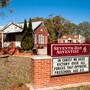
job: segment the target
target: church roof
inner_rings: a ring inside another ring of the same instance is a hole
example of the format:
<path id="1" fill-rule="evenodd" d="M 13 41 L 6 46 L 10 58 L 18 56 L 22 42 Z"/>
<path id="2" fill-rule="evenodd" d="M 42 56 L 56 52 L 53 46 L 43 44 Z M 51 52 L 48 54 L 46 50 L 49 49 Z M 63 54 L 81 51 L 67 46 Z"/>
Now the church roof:
<path id="1" fill-rule="evenodd" d="M 24 22 L 20 23 L 18 23 L 10 22 L 9 24 L 3 27 L 1 28 L 3 29 L 0 28 L 3 33 L 9 33 L 22 32 L 24 26 Z M 35 30 L 42 22 L 43 21 L 39 21 L 35 22 L 32 22 L 32 29 Z M 28 27 L 28 22 L 27 25 Z"/>

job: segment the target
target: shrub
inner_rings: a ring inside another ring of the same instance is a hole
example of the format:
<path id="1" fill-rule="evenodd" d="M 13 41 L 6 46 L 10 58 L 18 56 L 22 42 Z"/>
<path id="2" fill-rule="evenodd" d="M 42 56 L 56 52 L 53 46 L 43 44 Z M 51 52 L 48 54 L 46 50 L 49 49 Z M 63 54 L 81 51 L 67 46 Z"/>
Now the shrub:
<path id="1" fill-rule="evenodd" d="M 29 24 L 27 28 L 27 23 L 25 19 L 24 24 L 24 28 L 22 34 L 23 34 L 21 40 L 21 47 L 24 51 L 28 51 L 33 49 L 34 43 L 33 34 L 32 25 L 31 18 L 29 21 Z"/>

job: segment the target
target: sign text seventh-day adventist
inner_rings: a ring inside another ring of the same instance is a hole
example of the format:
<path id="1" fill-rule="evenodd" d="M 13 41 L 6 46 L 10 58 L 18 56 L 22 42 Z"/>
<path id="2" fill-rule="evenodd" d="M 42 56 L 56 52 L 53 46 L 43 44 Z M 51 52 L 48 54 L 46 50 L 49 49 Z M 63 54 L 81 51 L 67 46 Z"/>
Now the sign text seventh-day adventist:
<path id="1" fill-rule="evenodd" d="M 49 50 L 48 51 L 48 55 L 51 55 L 52 57 L 63 56 L 71 56 L 84 55 L 89 55 L 89 44 L 51 44 L 51 46 L 47 49 L 51 49 Z M 51 52 L 50 53 L 50 51 L 51 51 Z"/>

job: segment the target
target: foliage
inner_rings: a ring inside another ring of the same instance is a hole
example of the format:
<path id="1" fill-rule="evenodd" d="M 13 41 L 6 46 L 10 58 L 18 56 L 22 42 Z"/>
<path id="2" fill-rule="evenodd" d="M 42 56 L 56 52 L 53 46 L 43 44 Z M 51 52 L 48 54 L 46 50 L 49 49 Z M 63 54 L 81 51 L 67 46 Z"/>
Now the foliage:
<path id="1" fill-rule="evenodd" d="M 29 41 L 28 44 L 30 44 L 29 49 L 32 50 L 34 45 L 34 41 L 33 34 L 34 33 L 32 27 L 32 22 L 30 17 L 29 22 L 27 35 L 29 37 Z"/>
<path id="2" fill-rule="evenodd" d="M 90 36 L 86 38 L 85 41 L 87 44 L 90 44 Z"/>
<path id="3" fill-rule="evenodd" d="M 78 27 L 78 31 L 77 32 L 82 35 L 86 37 L 88 37 L 90 34 L 90 22 L 83 22 L 79 24 Z"/>
<path id="4" fill-rule="evenodd" d="M 25 49 L 25 43 L 24 45 L 25 41 L 25 31 L 27 31 L 27 22 L 25 18 L 24 23 L 24 27 L 22 33 L 21 42 L 21 46 L 24 51 Z"/>
<path id="5" fill-rule="evenodd" d="M 6 7 L 10 2 L 12 0 L 0 0 L 0 8 Z"/>
<path id="6" fill-rule="evenodd" d="M 7 13 L 12 14 L 14 10 L 11 5 L 10 2 L 13 0 L 0 0 L 0 7 L 1 11 L 0 12 L 0 16 L 4 17 L 6 14 Z M 5 11 L 4 12 L 4 10 L 5 10 Z"/>
<path id="7" fill-rule="evenodd" d="M 28 28 L 29 32 L 28 32 L 32 37 L 33 33 L 32 24 L 31 17 L 29 20 Z"/>
<path id="8" fill-rule="evenodd" d="M 28 51 L 32 49 L 33 45 L 32 47 L 33 43 L 32 44 L 33 41 L 29 35 L 30 34 L 27 35 L 26 33 L 24 37 L 23 36 L 23 41 L 21 42 L 21 46 L 24 51 Z"/>
<path id="9" fill-rule="evenodd" d="M 44 22 L 45 25 L 48 31 L 49 35 L 49 42 L 56 42 L 56 36 L 55 32 L 53 28 L 54 28 L 52 24 L 52 20 L 50 19 L 46 19 Z"/>
<path id="10" fill-rule="evenodd" d="M 24 23 L 24 27 L 22 33 L 23 35 L 27 29 L 27 22 L 25 18 Z"/>
<path id="11" fill-rule="evenodd" d="M 49 42 L 57 42 L 57 39 L 62 36 L 62 35 L 67 33 L 68 34 L 73 33 L 73 30 L 74 24 L 71 23 L 64 18 L 60 16 L 55 16 L 51 15 L 50 18 L 49 18 L 45 20 L 44 19 L 44 23 L 49 33 Z"/>
<path id="12" fill-rule="evenodd" d="M 37 18 L 33 18 L 32 21 L 33 22 L 39 21 L 43 21 L 44 19 L 41 17 L 35 17 Z"/>
<path id="13" fill-rule="evenodd" d="M 27 51 L 32 50 L 34 43 L 33 36 L 32 23 L 30 18 L 29 23 L 28 27 L 27 28 L 27 23 L 25 19 L 24 24 L 23 34 L 21 40 L 21 46 L 24 51 Z"/>
<path id="14" fill-rule="evenodd" d="M 64 18 L 60 16 L 52 16 L 51 14 L 51 17 L 45 20 L 44 23 L 49 33 L 49 41 L 52 42 L 58 41 L 56 40 L 64 34 L 80 34 L 85 37 L 86 37 L 90 36 L 90 22 L 83 22 L 78 25 L 76 25 L 73 23 L 72 23 Z"/>
<path id="15" fill-rule="evenodd" d="M 68 34 L 76 34 L 77 32 L 76 33 L 76 28 L 77 26 L 69 21 L 67 21 L 64 25 L 64 32 Z"/>

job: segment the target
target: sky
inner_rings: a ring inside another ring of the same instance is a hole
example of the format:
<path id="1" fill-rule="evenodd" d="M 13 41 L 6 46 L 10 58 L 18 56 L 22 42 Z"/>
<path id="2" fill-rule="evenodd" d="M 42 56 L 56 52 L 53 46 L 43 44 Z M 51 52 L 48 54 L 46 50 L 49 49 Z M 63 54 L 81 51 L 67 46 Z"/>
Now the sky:
<path id="1" fill-rule="evenodd" d="M 16 23 L 18 22 L 22 22 L 26 19 L 28 22 L 29 18 L 41 17 L 45 18 L 49 18 L 50 13 L 51 14 L 55 15 L 53 16 L 59 15 L 63 17 L 67 20 L 68 20 L 73 23 L 78 25 L 80 23 L 85 21 L 90 22 L 90 0 L 12 0 L 12 1 L 9 6 L 2 9 L 0 9 L 0 12 L 4 12 L 5 14 L 5 16 L 4 17 L 0 16 L 0 25 L 6 25 L 11 22 L 11 21 Z M 14 8 L 12 9 L 14 10 L 12 14 L 11 14 L 8 12 L 10 8 Z"/>

